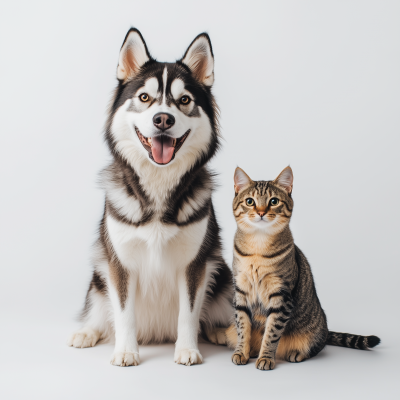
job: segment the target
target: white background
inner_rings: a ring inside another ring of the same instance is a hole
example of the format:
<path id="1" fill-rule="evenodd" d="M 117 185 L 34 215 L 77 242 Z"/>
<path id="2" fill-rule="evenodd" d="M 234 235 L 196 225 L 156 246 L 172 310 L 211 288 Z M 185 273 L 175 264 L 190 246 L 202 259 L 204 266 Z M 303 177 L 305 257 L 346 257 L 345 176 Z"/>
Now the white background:
<path id="1" fill-rule="evenodd" d="M 0 394 L 3 399 L 90 399 L 135 398 L 192 399 L 256 398 L 393 399 L 399 397 L 399 255 L 400 1 L 215 1 L 68 1 L 3 1 L 0 7 L 1 70 L 0 75 L 1 273 Z M 256 371 L 253 360 L 245 367 L 233 366 L 227 348 L 201 344 L 205 364 L 189 368 L 173 364 L 173 344 L 141 347 L 142 365 L 123 369 L 110 366 L 111 344 L 83 350 L 67 348 L 66 338 L 78 325 L 74 319 L 82 305 L 91 274 L 90 250 L 103 209 L 103 194 L 96 184 L 98 171 L 108 163 L 109 155 L 102 138 L 106 107 L 116 82 L 115 74 L 120 46 L 130 26 L 140 29 L 153 56 L 164 62 L 180 58 L 194 37 L 204 30 L 210 34 L 215 56 L 215 95 L 221 109 L 224 146 L 212 163 L 221 185 L 213 198 L 223 235 L 226 259 L 230 262 L 235 224 L 231 211 L 233 171 L 238 164 L 254 179 L 272 180 L 288 163 L 293 167 L 295 208 L 292 225 L 295 241 L 311 262 L 319 295 L 332 330 L 381 336 L 382 344 L 372 351 L 359 351 L 328 346 L 318 357 L 300 364 L 280 362 L 273 372 Z"/>

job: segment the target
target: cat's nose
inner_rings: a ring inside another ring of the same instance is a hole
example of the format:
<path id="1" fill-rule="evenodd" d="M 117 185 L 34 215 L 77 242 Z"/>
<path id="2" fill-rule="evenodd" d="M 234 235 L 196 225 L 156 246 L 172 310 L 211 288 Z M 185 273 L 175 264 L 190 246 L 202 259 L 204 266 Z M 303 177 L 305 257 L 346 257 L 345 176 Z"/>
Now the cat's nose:
<path id="1" fill-rule="evenodd" d="M 260 214 L 261 219 L 266 213 L 265 211 L 258 211 L 259 212 L 257 212 L 259 216 Z"/>

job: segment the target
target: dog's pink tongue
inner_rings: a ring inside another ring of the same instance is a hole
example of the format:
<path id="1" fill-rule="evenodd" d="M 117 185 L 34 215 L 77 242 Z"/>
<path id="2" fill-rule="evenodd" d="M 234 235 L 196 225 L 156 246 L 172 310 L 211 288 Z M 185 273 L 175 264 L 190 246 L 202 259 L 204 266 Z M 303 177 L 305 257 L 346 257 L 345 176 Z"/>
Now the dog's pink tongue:
<path id="1" fill-rule="evenodd" d="M 169 137 L 165 136 L 152 137 L 152 155 L 155 161 L 160 164 L 166 164 L 170 162 L 174 154 L 173 139 Z"/>

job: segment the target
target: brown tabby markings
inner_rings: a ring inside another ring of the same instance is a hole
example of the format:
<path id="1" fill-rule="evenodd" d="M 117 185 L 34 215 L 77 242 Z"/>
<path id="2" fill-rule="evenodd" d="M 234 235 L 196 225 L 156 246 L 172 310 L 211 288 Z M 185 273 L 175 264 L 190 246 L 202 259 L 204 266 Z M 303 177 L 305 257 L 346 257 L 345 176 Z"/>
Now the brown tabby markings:
<path id="1" fill-rule="evenodd" d="M 236 289 L 235 301 L 236 313 L 236 326 L 231 326 L 227 331 L 228 342 L 235 350 L 232 360 L 235 364 L 246 364 L 250 356 L 259 356 L 256 365 L 258 369 L 268 370 L 275 368 L 275 356 L 293 362 L 298 362 L 310 357 L 312 347 L 316 345 L 315 351 L 320 351 L 325 344 L 328 333 L 325 316 L 316 296 L 310 271 L 308 265 L 297 265 L 297 261 L 305 259 L 295 245 L 288 225 L 293 210 L 293 201 L 291 197 L 292 181 L 292 173 L 288 166 L 275 181 L 252 182 L 243 171 L 239 171 L 240 176 L 235 177 L 236 196 L 233 202 L 233 208 L 238 227 L 235 237 L 233 266 Z M 293 314 L 297 314 L 295 307 L 298 302 L 304 303 L 300 308 L 307 313 L 293 319 Z M 304 281 L 303 286 L 308 290 L 300 296 L 298 284 L 299 280 Z M 254 199 L 254 204 L 249 206 L 246 202 L 248 198 Z M 278 205 L 271 204 L 271 198 L 279 199 Z M 303 317 L 309 317 L 314 323 L 305 322 Z"/>
<path id="2" fill-rule="evenodd" d="M 235 289 L 235 323 L 226 332 L 228 343 L 235 351 L 231 360 L 238 365 L 246 364 L 249 358 L 258 356 L 256 367 L 261 370 L 269 370 L 275 368 L 275 356 L 291 362 L 299 362 L 317 355 L 326 344 L 362 349 L 366 349 L 376 346 L 380 341 L 379 337 L 347 334 L 328 331 L 326 317 L 316 293 L 310 266 L 304 255 L 294 243 L 289 224 L 293 206 L 291 195 L 293 183 L 292 170 L 287 166 L 274 181 L 262 181 L 254 182 L 238 167 L 235 173 L 235 195 L 233 206 L 238 228 L 235 236 L 233 266 Z"/>

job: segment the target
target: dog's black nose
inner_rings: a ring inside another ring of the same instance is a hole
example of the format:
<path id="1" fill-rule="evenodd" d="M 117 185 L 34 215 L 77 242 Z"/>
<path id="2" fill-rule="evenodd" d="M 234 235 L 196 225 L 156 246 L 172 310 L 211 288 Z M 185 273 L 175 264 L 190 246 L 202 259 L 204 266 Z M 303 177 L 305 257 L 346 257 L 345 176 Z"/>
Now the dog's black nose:
<path id="1" fill-rule="evenodd" d="M 165 113 L 158 113 L 154 115 L 153 120 L 153 124 L 159 129 L 163 131 L 167 130 L 173 126 L 175 122 L 175 118 L 171 114 Z"/>

